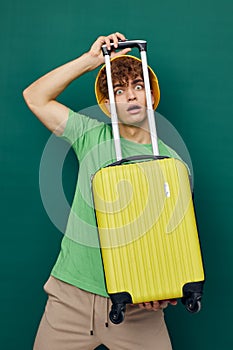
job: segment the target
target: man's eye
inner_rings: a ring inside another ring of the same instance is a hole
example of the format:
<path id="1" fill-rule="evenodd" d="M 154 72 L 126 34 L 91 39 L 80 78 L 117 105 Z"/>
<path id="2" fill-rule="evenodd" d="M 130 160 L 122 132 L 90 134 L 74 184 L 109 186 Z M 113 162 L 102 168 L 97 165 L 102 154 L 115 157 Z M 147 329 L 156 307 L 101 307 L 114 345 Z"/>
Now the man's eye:
<path id="1" fill-rule="evenodd" d="M 119 89 L 115 91 L 116 96 L 117 95 L 121 95 L 123 92 L 123 90 L 121 89 Z"/>
<path id="2" fill-rule="evenodd" d="M 135 90 L 142 90 L 144 88 L 140 85 L 136 85 L 135 88 Z"/>

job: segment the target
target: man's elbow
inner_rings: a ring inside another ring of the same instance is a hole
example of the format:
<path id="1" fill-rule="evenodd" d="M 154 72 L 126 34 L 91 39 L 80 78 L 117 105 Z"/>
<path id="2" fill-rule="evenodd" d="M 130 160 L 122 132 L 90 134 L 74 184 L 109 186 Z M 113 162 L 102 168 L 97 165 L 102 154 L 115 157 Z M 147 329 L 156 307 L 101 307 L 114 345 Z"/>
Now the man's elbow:
<path id="1" fill-rule="evenodd" d="M 30 108 L 31 105 L 32 107 L 33 103 L 31 97 L 30 88 L 27 88 L 23 90 L 23 97 L 25 101 L 29 108 Z"/>
<path id="2" fill-rule="evenodd" d="M 26 103 L 29 109 L 35 114 L 36 114 L 39 107 L 38 99 L 33 95 L 30 86 L 23 90 L 23 96 L 24 100 Z"/>

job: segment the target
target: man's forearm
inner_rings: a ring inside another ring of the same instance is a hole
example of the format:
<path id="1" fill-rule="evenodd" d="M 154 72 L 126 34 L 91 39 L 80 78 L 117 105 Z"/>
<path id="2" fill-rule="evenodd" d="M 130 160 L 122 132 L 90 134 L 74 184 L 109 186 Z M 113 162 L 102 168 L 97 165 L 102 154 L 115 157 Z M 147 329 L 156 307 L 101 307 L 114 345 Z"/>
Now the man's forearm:
<path id="1" fill-rule="evenodd" d="M 85 53 L 80 57 L 61 66 L 53 70 L 47 74 L 43 76 L 37 80 L 24 90 L 24 96 L 27 101 L 27 103 L 32 105 L 41 106 L 47 103 L 52 100 L 55 100 L 65 89 L 69 84 L 83 74 L 87 72 L 96 68 L 101 62 L 95 57 L 94 57 L 89 53 Z"/>
<path id="2" fill-rule="evenodd" d="M 58 135 L 62 133 L 68 119 L 68 114 L 69 108 L 55 100 L 66 88 L 69 84 L 83 74 L 96 68 L 104 62 L 104 58 L 101 49 L 103 44 L 106 44 L 110 51 L 110 44 L 111 40 L 114 42 L 116 49 L 118 45 L 118 40 L 125 40 L 125 36 L 120 33 L 116 33 L 105 36 L 101 36 L 97 38 L 91 47 L 90 50 L 78 58 L 63 65 L 51 71 L 37 80 L 24 90 L 23 95 L 28 106 L 35 116 L 51 131 Z M 112 57 L 121 54 L 126 54 L 130 49 L 126 48 L 117 53 L 112 52 Z"/>

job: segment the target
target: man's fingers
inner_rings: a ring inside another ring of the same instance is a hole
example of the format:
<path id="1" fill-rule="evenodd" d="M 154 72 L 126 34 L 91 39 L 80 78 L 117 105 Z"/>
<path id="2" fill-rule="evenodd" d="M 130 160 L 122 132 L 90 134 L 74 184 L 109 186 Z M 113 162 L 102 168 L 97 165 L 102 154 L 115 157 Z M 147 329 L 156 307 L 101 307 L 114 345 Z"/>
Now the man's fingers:
<path id="1" fill-rule="evenodd" d="M 152 310 L 153 306 L 152 303 L 145 303 L 145 308 L 148 310 Z"/>
<path id="2" fill-rule="evenodd" d="M 122 33 L 116 32 L 115 35 L 122 40 L 128 40 L 126 38 Z"/>
<path id="3" fill-rule="evenodd" d="M 126 40 L 125 36 L 121 33 L 117 32 L 113 34 L 112 35 L 112 39 L 114 43 L 114 47 L 117 48 L 118 46 L 118 41 L 120 40 L 124 40 L 122 41 Z"/>
<path id="4" fill-rule="evenodd" d="M 123 39 L 120 39 L 120 38 L 117 34 L 116 32 L 116 34 L 112 34 L 111 37 L 112 40 L 114 44 L 114 47 L 117 48 L 118 46 L 118 42 L 119 38 L 121 41 Z"/>
<path id="5" fill-rule="evenodd" d="M 144 309 L 148 310 L 152 310 L 153 306 L 152 303 L 148 302 L 146 302 L 142 304 Z"/>
<path id="6" fill-rule="evenodd" d="M 126 48 L 121 50 L 117 52 L 114 51 L 117 50 L 119 40 L 126 40 L 125 36 L 122 34 L 118 32 L 106 36 L 99 36 L 91 47 L 90 52 L 94 57 L 98 57 L 102 59 L 103 59 L 103 54 L 102 56 L 101 48 L 104 44 L 106 45 L 108 50 L 111 51 L 111 43 L 115 44 L 114 45 L 114 47 L 111 53 L 111 57 L 115 57 L 120 55 L 124 55 L 131 51 L 131 48 Z"/>
<path id="7" fill-rule="evenodd" d="M 164 300 L 158 301 L 146 302 L 138 304 L 140 309 L 152 310 L 156 311 L 160 309 L 165 309 L 169 304 L 173 305 L 177 305 L 177 301 L 176 299 L 172 299 L 170 300 Z"/>
<path id="8" fill-rule="evenodd" d="M 111 42 L 109 37 L 106 37 L 105 40 L 106 45 L 108 50 L 111 50 L 111 45 L 110 44 Z"/>
<path id="9" fill-rule="evenodd" d="M 160 303 L 160 307 L 161 309 L 165 309 L 168 305 L 168 301 L 163 301 L 161 302 Z"/>
<path id="10" fill-rule="evenodd" d="M 118 32 L 111 34 L 107 36 L 100 36 L 97 40 L 101 43 L 101 47 L 105 43 L 109 51 L 111 48 L 111 44 L 110 46 L 111 41 L 113 42 L 114 46 L 115 49 L 116 47 L 117 49 L 119 40 L 126 40 L 125 36 L 121 33 Z M 123 52 L 122 54 L 124 54 Z"/>
<path id="11" fill-rule="evenodd" d="M 157 311 L 158 310 L 160 309 L 160 305 L 159 301 L 155 301 L 151 302 L 153 310 Z"/>
<path id="12" fill-rule="evenodd" d="M 112 59 L 114 57 L 116 57 L 122 55 L 124 55 L 131 51 L 131 48 L 126 48 L 120 51 L 116 52 L 113 51 L 111 54 Z"/>
<path id="13" fill-rule="evenodd" d="M 149 302 L 141 303 L 139 304 L 139 308 L 148 310 L 152 310 L 156 311 L 160 309 L 160 303 L 157 301 L 152 301 L 154 302 Z"/>

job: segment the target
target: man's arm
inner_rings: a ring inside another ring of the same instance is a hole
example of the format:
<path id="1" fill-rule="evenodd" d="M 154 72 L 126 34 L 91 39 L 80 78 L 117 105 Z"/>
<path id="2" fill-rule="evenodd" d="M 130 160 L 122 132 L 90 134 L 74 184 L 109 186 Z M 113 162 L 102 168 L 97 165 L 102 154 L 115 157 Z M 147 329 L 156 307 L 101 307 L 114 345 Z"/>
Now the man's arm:
<path id="1" fill-rule="evenodd" d="M 116 49 L 118 45 L 118 40 L 126 40 L 125 36 L 120 33 L 116 33 L 105 36 L 101 36 L 95 41 L 90 50 L 78 58 L 63 65 L 55 69 L 38 79 L 23 91 L 24 98 L 29 108 L 42 123 L 51 131 L 58 135 L 62 134 L 64 130 L 68 117 L 68 107 L 55 100 L 67 87 L 70 83 L 85 73 L 94 69 L 105 62 L 103 56 L 101 49 L 102 45 L 106 43 L 106 44 L 110 50 L 110 39 L 114 42 Z M 131 49 L 124 49 L 117 53 L 112 52 L 112 57 L 122 54 L 126 54 Z"/>

